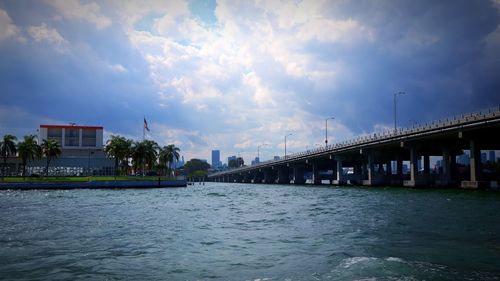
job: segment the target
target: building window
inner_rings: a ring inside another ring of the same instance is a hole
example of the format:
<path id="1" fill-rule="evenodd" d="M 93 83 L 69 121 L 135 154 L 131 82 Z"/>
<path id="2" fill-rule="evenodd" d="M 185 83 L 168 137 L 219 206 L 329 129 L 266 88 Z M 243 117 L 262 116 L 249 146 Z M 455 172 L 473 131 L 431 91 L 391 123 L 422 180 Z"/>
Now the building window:
<path id="1" fill-rule="evenodd" d="M 95 147 L 96 145 L 96 130 L 94 129 L 83 129 L 82 132 L 82 146 L 87 147 Z"/>
<path id="2" fill-rule="evenodd" d="M 79 129 L 66 129 L 65 132 L 65 146 L 79 146 Z"/>

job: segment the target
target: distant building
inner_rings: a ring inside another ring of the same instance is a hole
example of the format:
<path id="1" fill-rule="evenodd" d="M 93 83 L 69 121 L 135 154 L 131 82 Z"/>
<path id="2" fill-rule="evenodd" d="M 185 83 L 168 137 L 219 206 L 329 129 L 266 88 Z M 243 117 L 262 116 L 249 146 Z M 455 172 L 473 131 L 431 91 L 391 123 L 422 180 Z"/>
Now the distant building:
<path id="1" fill-rule="evenodd" d="M 442 166 L 442 162 L 444 161 L 441 160 L 437 160 L 435 166 L 435 170 L 438 171 L 440 170 Z"/>
<path id="2" fill-rule="evenodd" d="M 488 160 L 491 162 L 496 162 L 496 155 L 494 150 L 490 150 L 492 151 L 489 151 L 489 155 Z"/>
<path id="3" fill-rule="evenodd" d="M 260 163 L 259 157 L 256 157 L 255 159 L 251 161 L 251 165 L 256 165 Z"/>
<path id="4" fill-rule="evenodd" d="M 218 150 L 212 150 L 212 168 L 217 169 L 215 168 L 219 168 L 221 166 L 220 155 L 220 151 Z"/>
<path id="5" fill-rule="evenodd" d="M 236 160 L 237 158 L 237 157 L 233 155 L 233 156 L 228 157 L 228 162 L 227 162 L 229 166 L 230 161 L 232 160 Z"/>
<path id="6" fill-rule="evenodd" d="M 280 156 L 275 156 L 274 155 L 273 160 L 280 160 Z"/>
<path id="7" fill-rule="evenodd" d="M 403 164 L 402 168 L 403 174 L 407 174 L 409 171 L 408 165 L 407 164 Z"/>
<path id="8" fill-rule="evenodd" d="M 470 165 L 470 158 L 468 154 L 464 154 L 457 156 L 457 163 L 462 165 L 466 166 Z"/>
<path id="9" fill-rule="evenodd" d="M 184 156 L 181 156 L 181 159 L 175 163 L 175 168 L 179 168 L 184 166 L 185 163 Z"/>

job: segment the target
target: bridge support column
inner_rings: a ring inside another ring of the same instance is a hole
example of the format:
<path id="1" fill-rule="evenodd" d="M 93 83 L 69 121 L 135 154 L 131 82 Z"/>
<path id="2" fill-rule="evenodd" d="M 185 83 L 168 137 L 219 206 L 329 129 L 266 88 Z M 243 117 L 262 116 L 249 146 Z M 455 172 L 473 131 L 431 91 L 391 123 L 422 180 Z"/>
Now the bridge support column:
<path id="1" fill-rule="evenodd" d="M 321 184 L 321 179 L 319 175 L 319 168 L 317 164 L 313 164 L 312 167 L 312 182 L 314 185 L 318 185 Z"/>
<path id="2" fill-rule="evenodd" d="M 430 174 L 430 156 L 428 155 L 424 155 L 423 165 L 423 169 L 424 175 L 429 176 Z"/>
<path id="3" fill-rule="evenodd" d="M 418 173 L 418 162 L 417 149 L 414 147 L 410 147 L 410 180 L 405 181 L 404 180 L 403 185 L 409 187 L 415 187 L 421 184 L 421 183 L 417 181 Z"/>
<path id="4" fill-rule="evenodd" d="M 477 188 L 485 186 L 486 184 L 485 182 L 481 182 L 481 171 L 480 167 L 481 163 L 480 149 L 477 147 L 477 143 L 473 140 L 471 140 L 470 143 L 470 181 L 462 181 L 461 183 L 461 187 L 464 188 L 477 189 Z"/>
<path id="5" fill-rule="evenodd" d="M 294 167 L 293 170 L 293 178 L 294 184 L 303 184 L 305 183 L 304 176 L 304 172 L 302 168 L 300 167 Z"/>
<path id="6" fill-rule="evenodd" d="M 445 187 L 450 185 L 451 183 L 451 171 L 450 167 L 451 161 L 450 156 L 450 152 L 448 147 L 443 147 L 442 152 L 442 161 L 441 174 L 439 175 L 439 179 L 435 183 L 439 186 Z"/>
<path id="7" fill-rule="evenodd" d="M 398 177 L 402 180 L 403 178 L 403 159 L 400 157 L 399 156 L 396 162 L 397 162 L 397 171 L 396 173 Z"/>
<path id="8" fill-rule="evenodd" d="M 342 166 L 342 160 L 340 159 L 336 159 L 336 179 L 331 182 L 335 185 L 343 185 L 346 183 L 344 178 Z"/>
<path id="9" fill-rule="evenodd" d="M 278 174 L 277 183 L 280 184 L 288 184 L 290 183 L 290 179 L 288 169 L 279 169 L 277 173 Z"/>
<path id="10" fill-rule="evenodd" d="M 366 175 L 363 177 L 365 178 L 362 182 L 363 185 L 366 186 L 370 186 L 374 185 L 374 159 L 373 154 L 369 152 L 367 156 L 368 164 L 367 162 L 366 169 Z"/>
<path id="11" fill-rule="evenodd" d="M 430 182 L 431 184 L 430 169 L 430 156 L 428 155 L 423 155 L 423 172 L 421 175 L 417 176 L 417 180 L 418 180 L 420 185 L 429 185 Z"/>

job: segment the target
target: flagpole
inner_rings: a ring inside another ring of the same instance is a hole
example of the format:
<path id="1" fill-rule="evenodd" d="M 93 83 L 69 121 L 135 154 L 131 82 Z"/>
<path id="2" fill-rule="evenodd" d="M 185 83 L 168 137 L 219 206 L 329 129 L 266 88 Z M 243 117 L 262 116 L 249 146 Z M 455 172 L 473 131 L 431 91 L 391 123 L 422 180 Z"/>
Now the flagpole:
<path id="1" fill-rule="evenodd" d="M 145 125 L 143 122 L 143 142 L 145 139 Z M 145 120 L 145 115 L 144 118 L 143 120 Z"/>

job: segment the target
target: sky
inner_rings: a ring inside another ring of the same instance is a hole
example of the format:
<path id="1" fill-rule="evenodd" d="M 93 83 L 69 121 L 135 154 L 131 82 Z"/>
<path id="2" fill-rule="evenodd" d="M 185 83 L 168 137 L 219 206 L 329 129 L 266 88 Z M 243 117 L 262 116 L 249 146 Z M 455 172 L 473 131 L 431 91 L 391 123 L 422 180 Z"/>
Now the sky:
<path id="1" fill-rule="evenodd" d="M 394 93 L 406 92 L 397 98 L 398 126 L 404 127 L 498 106 L 500 102 L 500 0 L 398 1 L 331 0 L 301 1 L 233 1 L 122 1 L 50 0 L 44 1 L 0 0 L 0 135 L 13 134 L 20 138 L 27 134 L 34 134 L 40 124 L 58 124 L 99 125 L 105 127 L 105 140 L 111 135 L 120 135 L 136 140 L 142 140 L 144 116 L 150 129 L 146 136 L 162 145 L 176 144 L 186 159 L 197 158 L 211 160 L 211 150 L 220 149 L 223 163 L 231 155 L 241 155 L 248 164 L 257 154 L 258 147 L 262 161 L 284 153 L 286 135 L 287 153 L 295 153 L 323 145 L 325 140 L 325 119 L 335 117 L 328 122 L 328 140 L 330 144 L 368 134 L 389 130 L 394 126 Z"/>

